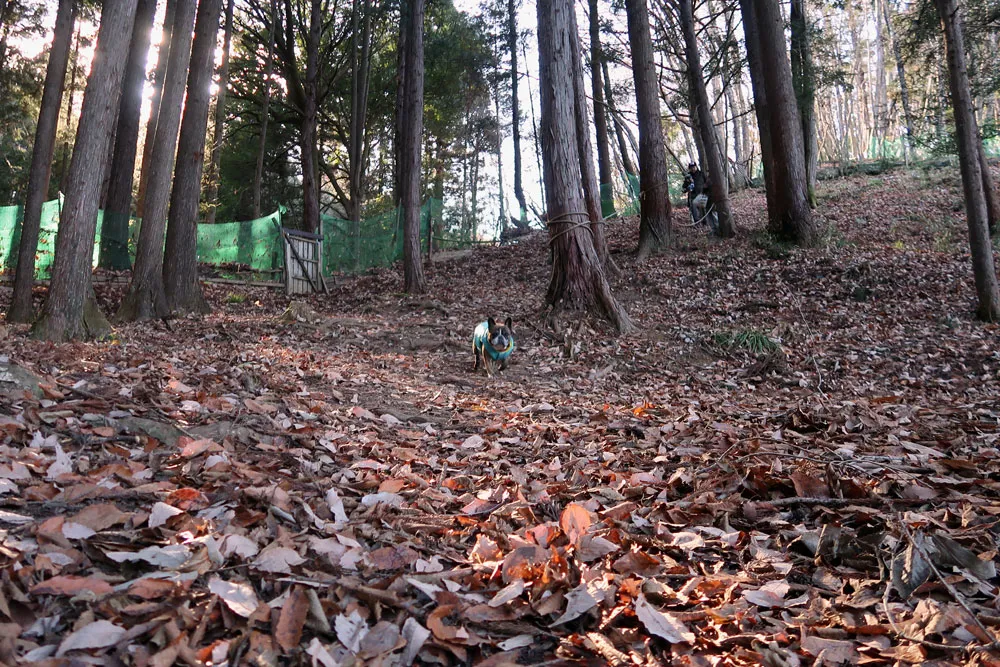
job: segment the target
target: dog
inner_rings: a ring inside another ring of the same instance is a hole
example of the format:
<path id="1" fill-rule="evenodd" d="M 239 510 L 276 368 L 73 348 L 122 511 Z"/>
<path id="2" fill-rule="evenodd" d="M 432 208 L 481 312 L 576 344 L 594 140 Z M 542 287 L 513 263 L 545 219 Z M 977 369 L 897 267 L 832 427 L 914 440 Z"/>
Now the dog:
<path id="1" fill-rule="evenodd" d="M 515 348 L 514 334 L 510 317 L 506 318 L 503 324 L 498 325 L 494 318 L 490 317 L 487 321 L 481 323 L 475 328 L 473 338 L 473 349 L 475 360 L 474 371 L 478 371 L 481 365 L 485 368 L 487 375 L 491 377 L 497 369 L 504 370 L 508 367 L 510 357 Z"/>

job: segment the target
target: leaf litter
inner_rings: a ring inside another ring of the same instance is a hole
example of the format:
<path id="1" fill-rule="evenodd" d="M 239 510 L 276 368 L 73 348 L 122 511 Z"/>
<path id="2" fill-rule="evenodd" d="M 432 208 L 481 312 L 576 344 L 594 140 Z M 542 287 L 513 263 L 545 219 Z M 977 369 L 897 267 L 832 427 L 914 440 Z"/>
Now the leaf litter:
<path id="1" fill-rule="evenodd" d="M 733 200 L 743 231 L 735 242 L 716 242 L 678 224 L 676 248 L 640 266 L 634 263 L 635 220 L 608 226 L 612 249 L 624 273 L 613 285 L 641 330 L 621 338 L 590 318 L 553 330 L 541 324 L 547 242 L 538 234 L 513 247 L 489 248 L 429 268 L 430 297 L 401 296 L 395 269 L 337 278 L 332 294 L 295 302 L 267 289 L 247 287 L 245 302 L 226 303 L 231 287 L 204 286 L 217 311 L 207 318 L 123 326 L 110 341 L 53 346 L 29 340 L 24 329 L 10 324 L 3 357 L 37 375 L 41 392 L 0 393 L 0 661 L 47 664 L 212 665 L 600 664 L 757 665 L 996 664 L 1000 609 L 996 570 L 1000 509 L 1000 350 L 997 327 L 974 322 L 971 271 L 962 243 L 942 244 L 942 229 L 961 240 L 960 185 L 950 172 L 892 174 L 824 183 L 819 214 L 831 227 L 830 241 L 817 250 L 786 249 L 762 234 L 763 196 L 750 191 Z M 487 315 L 513 316 L 519 349 L 509 370 L 493 380 L 472 373 L 467 338 Z M 121 298 L 120 286 L 100 284 L 97 293 L 107 308 Z M 504 276 L 485 289 L 478 275 Z"/>

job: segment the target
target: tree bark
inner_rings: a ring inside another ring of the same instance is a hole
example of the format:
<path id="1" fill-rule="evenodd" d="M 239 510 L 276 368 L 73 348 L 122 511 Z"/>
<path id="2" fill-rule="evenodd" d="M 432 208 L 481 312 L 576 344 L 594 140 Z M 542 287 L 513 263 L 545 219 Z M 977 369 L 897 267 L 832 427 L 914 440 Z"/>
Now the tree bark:
<path id="1" fill-rule="evenodd" d="M 753 0 L 740 0 L 751 85 L 761 151 L 762 170 L 764 177 L 769 226 L 773 229 L 776 225 L 770 218 L 778 209 L 775 199 L 774 155 L 772 146 L 767 97 L 764 84 L 763 65 L 760 52 L 760 44 L 756 16 L 754 9 Z"/>
<path id="2" fill-rule="evenodd" d="M 622 332 L 631 331 L 634 327 L 624 309 L 613 296 L 600 260 L 594 248 L 590 227 L 580 195 L 582 184 L 574 109 L 576 103 L 573 79 L 573 52 L 579 50 L 578 39 L 571 29 L 575 22 L 572 0 L 552 0 L 537 3 L 541 108 L 541 135 L 543 146 L 543 170 L 548 203 L 548 224 L 553 263 L 551 278 L 546 299 L 552 310 L 553 319 L 558 318 L 563 311 L 574 309 L 598 309 Z"/>
<path id="3" fill-rule="evenodd" d="M 109 172 L 109 187 L 102 227 L 99 266 L 115 270 L 127 270 L 132 267 L 128 251 L 129 225 L 135 164 L 148 54 L 156 8 L 156 0 L 139 0 L 126 64 L 124 84 L 115 135 L 114 151 Z"/>
<path id="4" fill-rule="evenodd" d="M 202 293 L 198 277 L 197 254 L 197 226 L 210 101 L 210 93 L 222 0 L 200 0 L 198 8 L 187 83 L 187 94 L 179 136 L 176 164 L 170 202 L 163 271 L 163 280 L 168 307 L 171 312 L 192 313 L 208 313 L 210 308 Z"/>
<path id="5" fill-rule="evenodd" d="M 629 151 L 629 145 L 626 139 L 625 133 L 625 129 L 619 116 L 615 102 L 609 74 L 607 61 L 605 59 L 601 64 L 602 68 L 606 101 L 609 114 L 615 127 L 616 137 L 622 162 L 622 166 L 628 176 L 637 176 L 638 173 L 631 159 Z"/>
<path id="6" fill-rule="evenodd" d="M 317 233 L 320 225 L 318 167 L 318 137 L 319 53 L 323 19 L 322 4 L 321 0 L 311 0 L 310 22 L 306 39 L 306 68 L 304 86 L 304 106 L 302 113 L 300 128 L 300 138 L 303 202 L 303 228 L 308 232 Z"/>
<path id="7" fill-rule="evenodd" d="M 978 144 L 978 158 L 980 165 L 983 189 L 986 202 L 988 226 L 989 233 L 991 237 L 997 235 L 998 225 L 998 218 L 1000 218 L 1000 202 L 992 174 L 981 138 Z"/>
<path id="8" fill-rule="evenodd" d="M 734 237 L 734 231 L 729 201 L 727 171 L 722 159 L 722 154 L 719 149 L 699 55 L 694 20 L 692 0 L 679 0 L 681 25 L 684 36 L 687 65 L 692 93 L 696 101 L 700 125 L 705 130 L 702 134 L 705 144 L 712 202 L 717 214 L 719 236 L 726 238 Z"/>
<path id="9" fill-rule="evenodd" d="M 671 206 L 669 196 L 665 145 L 662 130 L 657 81 L 646 0 L 626 0 L 626 10 L 633 68 L 633 77 L 636 91 L 639 134 L 640 206 L 641 213 L 638 258 L 641 262 L 668 243 L 671 235 Z"/>
<path id="10" fill-rule="evenodd" d="M 269 110 L 272 87 L 271 78 L 273 71 L 275 40 L 275 32 L 277 28 L 278 9 L 277 0 L 271 0 L 271 23 L 269 31 L 269 41 L 263 83 L 263 99 L 261 113 L 261 125 L 259 139 L 256 165 L 253 184 L 253 215 L 255 219 L 261 218 L 261 192 L 264 160 L 266 151 L 266 142 L 269 117 Z"/>
<path id="11" fill-rule="evenodd" d="M 397 106 L 397 111 L 403 114 L 400 124 L 400 204 L 402 208 L 404 239 L 404 290 L 410 294 L 424 293 L 427 287 L 420 256 L 420 190 L 424 87 L 424 60 L 423 33 L 425 0 L 409 0 L 403 3 L 401 19 L 401 32 L 405 46 L 405 55 L 403 59 L 403 103 Z"/>
<path id="12" fill-rule="evenodd" d="M 80 71 L 79 62 L 79 57 L 81 42 L 81 25 L 78 21 L 69 66 L 69 73 L 70 77 L 65 118 L 65 126 L 67 135 L 73 132 L 73 114 L 75 94 L 77 89 L 76 80 Z M 68 138 L 63 141 L 62 148 L 62 154 L 60 162 L 60 172 L 58 189 L 61 193 L 66 191 L 67 180 L 70 161 L 70 143 Z"/>
<path id="13" fill-rule="evenodd" d="M 759 0 L 753 3 L 762 69 L 768 107 L 758 111 L 770 125 L 770 135 L 773 157 L 775 211 L 768 210 L 772 231 L 800 245 L 810 246 L 819 241 L 819 233 L 809 206 L 802 129 L 791 78 L 791 70 L 785 46 L 783 20 L 777 0 Z"/>
<path id="14" fill-rule="evenodd" d="M 516 0 L 507 0 L 507 38 L 511 61 L 511 103 L 514 170 L 514 184 L 515 196 L 519 204 L 518 228 L 528 228 L 526 201 L 522 181 L 521 136 L 520 131 L 520 112 L 518 92 L 519 74 L 518 69 L 517 50 L 518 40 L 516 10 Z"/>
<path id="15" fill-rule="evenodd" d="M 371 65 L 371 37 L 372 9 L 370 0 L 354 0 L 352 11 L 353 28 L 352 33 L 352 100 L 350 124 L 350 134 L 348 147 L 350 212 L 352 244 L 352 255 L 355 269 L 360 268 L 361 236 L 361 218 L 364 194 L 363 187 L 363 179 L 365 167 L 364 150 L 366 135 L 366 123 Z"/>
<path id="16" fill-rule="evenodd" d="M 161 102 L 167 63 L 167 56 L 176 14 L 177 0 L 166 0 L 166 6 L 160 42 L 157 52 L 157 64 L 152 76 L 153 93 L 151 101 L 151 111 L 146 127 L 146 131 L 141 160 L 139 185 L 136 200 L 136 212 L 138 217 L 142 218 L 144 214 L 145 195 L 149 173 L 149 159 L 151 154 Z"/>
<path id="17" fill-rule="evenodd" d="M 973 270 L 978 300 L 977 316 L 984 321 L 995 322 L 1000 318 L 1000 296 L 988 228 L 987 203 L 984 195 L 980 161 L 978 155 L 981 143 L 974 113 L 967 70 L 962 22 L 956 0 L 935 0 L 944 31 L 950 77 L 951 91 L 962 177 L 965 196 Z"/>
<path id="18" fill-rule="evenodd" d="M 119 321 L 134 321 L 167 316 L 169 312 L 163 284 L 164 241 L 179 125 L 191 52 L 192 32 L 195 10 L 195 0 L 178 0 L 170 44 L 161 103 L 150 157 L 144 216 L 141 224 L 136 259 L 131 282 L 117 314 Z"/>
<path id="19" fill-rule="evenodd" d="M 600 185 L 598 180 L 590 138 L 590 124 L 581 53 L 582 53 L 575 13 L 570 14 L 572 25 L 570 26 L 571 34 L 577 45 L 572 51 L 573 80 L 574 88 L 574 114 L 585 205 L 590 222 L 594 247 L 607 273 L 611 275 L 618 275 L 619 270 L 610 255 L 604 229 L 604 223 L 601 207 Z"/>
<path id="20" fill-rule="evenodd" d="M 227 4 L 222 63 L 219 74 L 219 88 L 216 100 L 211 157 L 209 168 L 206 198 L 208 205 L 206 224 L 215 224 L 218 206 L 218 196 L 220 181 L 220 169 L 226 116 L 225 112 L 229 81 L 233 19 L 235 0 L 228 0 Z"/>
<path id="21" fill-rule="evenodd" d="M 111 140 L 111 133 L 118 107 L 127 54 L 136 11 L 136 0 L 104 0 L 96 49 L 85 93 L 69 172 L 48 297 L 42 314 L 33 327 L 32 334 L 37 339 L 57 342 L 105 335 L 110 330 L 93 297 L 91 275 L 99 197 Z"/>
<path id="22" fill-rule="evenodd" d="M 603 218 L 609 218 L 615 214 L 613 191 L 613 170 L 611 160 L 607 115 L 604 99 L 604 85 L 602 73 L 603 54 L 601 45 L 598 0 L 589 0 L 589 21 L 591 68 L 591 82 L 593 98 L 593 110 L 596 135 L 601 211 Z"/>
<path id="23" fill-rule="evenodd" d="M 887 33 L 892 49 L 895 62 L 900 89 L 900 99 L 904 114 L 906 133 L 903 139 L 904 162 L 908 160 L 908 155 L 912 147 L 912 142 L 914 134 L 914 126 L 910 103 L 909 90 L 906 77 L 904 61 L 902 57 L 900 46 L 893 31 L 889 0 L 878 0 L 882 5 Z"/>
<path id="24" fill-rule="evenodd" d="M 31 322 L 34 316 L 32 300 L 36 254 L 40 232 L 41 208 L 47 196 L 63 89 L 77 11 L 76 0 L 60 0 L 58 8 L 36 130 L 16 266 L 12 302 L 7 314 L 7 321 L 24 323 Z"/>
<path id="25" fill-rule="evenodd" d="M 815 74 L 812 61 L 809 27 L 805 9 L 806 0 L 792 0 L 790 13 L 791 19 L 791 72 L 802 128 L 808 199 L 810 206 L 816 208 L 816 197 L 815 193 L 818 163 L 818 143 L 815 107 Z"/>

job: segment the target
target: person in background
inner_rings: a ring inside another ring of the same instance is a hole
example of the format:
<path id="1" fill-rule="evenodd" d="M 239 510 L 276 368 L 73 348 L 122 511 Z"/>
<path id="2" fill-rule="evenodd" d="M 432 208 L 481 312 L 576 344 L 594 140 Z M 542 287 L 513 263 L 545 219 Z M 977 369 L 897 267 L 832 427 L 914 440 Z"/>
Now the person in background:
<path id="1" fill-rule="evenodd" d="M 710 191 L 710 184 L 708 178 L 700 169 L 696 163 L 692 162 L 688 166 L 688 172 L 685 176 L 683 184 L 684 190 L 687 194 L 688 205 L 693 223 L 700 225 L 704 224 L 714 227 L 709 219 L 710 205 L 709 197 Z"/>

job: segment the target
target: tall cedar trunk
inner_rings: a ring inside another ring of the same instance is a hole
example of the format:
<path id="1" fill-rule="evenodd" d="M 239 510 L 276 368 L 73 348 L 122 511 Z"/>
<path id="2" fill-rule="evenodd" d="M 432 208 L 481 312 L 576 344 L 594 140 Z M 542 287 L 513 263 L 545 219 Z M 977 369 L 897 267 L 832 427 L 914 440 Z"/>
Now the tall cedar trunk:
<path id="1" fill-rule="evenodd" d="M 574 113 L 575 97 L 573 78 L 573 51 L 578 49 L 578 39 L 571 29 L 574 23 L 572 0 L 552 0 L 537 3 L 539 58 L 539 73 L 541 96 L 541 137 L 543 145 L 543 171 L 548 203 L 548 224 L 552 257 L 552 273 L 546 299 L 553 310 L 553 318 L 557 318 L 563 310 L 598 308 L 621 332 L 630 331 L 634 328 L 626 312 L 612 294 L 600 260 L 594 248 L 589 224 L 581 201 L 582 181 Z"/>
<path id="2" fill-rule="evenodd" d="M 160 108 L 150 157 L 144 216 L 141 224 L 134 270 L 129 287 L 117 314 L 118 320 L 131 321 L 167 316 L 169 312 L 162 279 L 164 259 L 164 240 L 178 132 L 191 51 L 192 32 L 195 10 L 195 0 L 177 0 L 177 4 Z"/>
<path id="3" fill-rule="evenodd" d="M 768 103 L 763 78 L 763 64 L 761 58 L 756 13 L 753 8 L 753 0 L 740 0 L 751 85 L 760 142 L 762 167 L 764 178 L 769 223 L 772 228 L 776 225 L 770 217 L 777 212 L 774 168 L 774 159 L 768 110 Z"/>
<path id="4" fill-rule="evenodd" d="M 200 0 L 197 15 L 187 83 L 187 93 L 179 138 L 174 178 L 170 202 L 163 271 L 163 280 L 168 307 L 171 312 L 207 313 L 211 310 L 203 295 L 198 278 L 197 255 L 197 226 L 210 101 L 210 93 L 222 0 Z"/>
<path id="5" fill-rule="evenodd" d="M 608 64 L 605 59 L 601 64 L 602 68 L 606 101 L 609 113 L 615 127 L 616 137 L 623 168 L 628 176 L 637 176 L 638 173 L 630 157 L 628 142 L 626 141 L 624 124 L 619 116 L 615 102 L 608 69 Z"/>
<path id="6" fill-rule="evenodd" d="M 361 238 L 361 216 L 363 204 L 363 178 L 365 167 L 364 151 L 371 65 L 371 37 L 372 9 L 370 0 L 354 0 L 352 11 L 353 28 L 352 33 L 352 100 L 348 151 L 349 155 L 349 187 L 352 251 L 352 255 L 355 269 L 360 268 Z"/>
<path id="7" fill-rule="evenodd" d="M 791 72 L 802 128 L 804 144 L 804 154 L 808 192 L 808 199 L 811 207 L 815 207 L 816 203 L 815 193 L 818 164 L 818 147 L 817 126 L 815 110 L 815 73 L 813 68 L 808 23 L 805 10 L 806 0 L 791 0 Z"/>
<path id="8" fill-rule="evenodd" d="M 41 208 L 47 196 L 63 89 L 76 15 L 76 0 L 60 0 L 55 23 L 53 40 L 50 50 L 35 137 L 19 246 L 12 301 L 6 317 L 9 322 L 30 322 L 34 315 L 32 300 L 36 254 L 40 232 Z"/>
<path id="9" fill-rule="evenodd" d="M 987 203 L 984 195 L 980 161 L 978 155 L 981 143 L 974 113 L 967 70 L 962 24 L 956 0 L 935 0 L 945 35 L 953 107 L 968 221 L 971 254 L 978 302 L 977 314 L 981 320 L 993 322 L 1000 320 L 1000 291 L 995 270 L 994 259 L 987 226 Z"/>
<path id="10" fill-rule="evenodd" d="M 319 210 L 318 157 L 318 97 L 319 55 L 323 16 L 321 0 L 311 0 L 311 8 L 308 34 L 306 40 L 306 70 L 304 86 L 304 107 L 302 111 L 300 127 L 300 138 L 303 202 L 303 229 L 314 234 L 319 230 L 320 215 Z"/>
<path id="11" fill-rule="evenodd" d="M 99 266 L 116 270 L 126 270 L 132 268 L 128 250 L 129 226 L 136 155 L 149 47 L 156 8 L 156 0 L 139 0 L 131 39 L 119 112 L 111 167 L 108 171 L 109 187 L 101 233 Z"/>
<path id="12" fill-rule="evenodd" d="M 206 219 L 206 224 L 215 224 L 218 206 L 218 194 L 220 182 L 220 169 L 226 116 L 225 112 L 229 81 L 231 49 L 235 0 L 228 0 L 226 12 L 226 18 L 222 59 L 214 117 L 213 138 L 211 146 L 211 160 L 209 166 L 206 200 L 208 207 Z"/>
<path id="13" fill-rule="evenodd" d="M 521 136 L 520 131 L 520 112 L 518 92 L 519 74 L 518 70 L 517 49 L 518 39 L 516 13 L 516 0 L 508 0 L 507 33 L 507 38 L 511 62 L 511 103 L 514 173 L 514 189 L 519 208 L 517 227 L 525 229 L 528 227 L 526 201 L 522 181 Z"/>
<path id="14" fill-rule="evenodd" d="M 615 214 L 613 191 L 613 173 L 610 150 L 607 116 L 604 100 L 602 68 L 603 56 L 600 38 L 600 30 L 598 0 L 589 0 L 589 22 L 591 65 L 591 82 L 593 98 L 594 122 L 596 134 L 601 210 L 603 217 L 608 218 Z"/>
<path id="15" fill-rule="evenodd" d="M 266 151 L 266 142 L 269 117 L 269 110 L 272 87 L 271 78 L 273 71 L 275 40 L 275 33 L 277 29 L 278 9 L 277 0 L 271 0 L 271 21 L 269 31 L 269 41 L 263 81 L 263 97 L 261 113 L 261 123 L 256 164 L 253 185 L 253 215 L 255 219 L 260 218 L 261 214 L 261 192 L 264 160 Z"/>
<path id="16" fill-rule="evenodd" d="M 982 182 L 987 209 L 988 228 L 991 237 L 996 235 L 998 230 L 998 218 L 1000 218 L 1000 201 L 982 141 L 980 139 L 978 149 L 978 156 L 981 172 Z"/>
<path id="17" fill-rule="evenodd" d="M 719 149 L 699 55 L 694 21 L 692 0 L 679 0 L 681 25 L 684 36 L 687 65 L 692 93 L 695 98 L 701 127 L 707 129 L 702 135 L 706 146 L 707 164 L 711 186 L 711 198 L 718 217 L 718 232 L 721 237 L 726 238 L 732 237 L 734 233 L 729 201 L 727 172 Z"/>
<path id="18" fill-rule="evenodd" d="M 646 0 L 625 0 L 635 88 L 636 92 L 639 135 L 640 206 L 641 211 L 638 258 L 641 262 L 669 242 L 671 231 L 671 213 L 665 145 L 662 131 L 658 92 L 659 87 L 655 67 Z"/>
<path id="19" fill-rule="evenodd" d="M 111 140 L 111 132 L 117 110 L 136 8 L 136 0 L 104 0 L 96 49 L 83 101 L 65 195 L 48 298 L 41 316 L 33 327 L 32 335 L 39 339 L 57 342 L 106 335 L 110 327 L 94 300 L 91 278 L 99 195 Z"/>
<path id="20" fill-rule="evenodd" d="M 809 206 L 802 129 L 791 78 L 791 70 L 785 46 L 783 21 L 778 0 L 760 0 L 755 3 L 756 25 L 768 107 L 765 111 L 766 118 L 770 123 L 770 134 L 773 154 L 775 202 L 776 208 L 773 214 L 769 214 L 774 232 L 803 246 L 811 246 L 818 241 L 819 234 Z"/>
<path id="21" fill-rule="evenodd" d="M 874 20 L 876 31 L 874 43 L 876 59 L 875 68 L 874 115 L 875 124 L 874 128 L 875 138 L 881 147 L 879 159 L 885 159 L 885 149 L 888 132 L 889 103 L 888 98 L 885 59 L 885 51 L 883 17 L 882 13 L 878 11 L 878 0 L 875 0 L 874 11 Z"/>
<path id="22" fill-rule="evenodd" d="M 426 283 L 420 258 L 420 191 L 424 88 L 424 60 L 423 33 L 425 0 L 409 0 L 403 3 L 401 19 L 405 45 L 402 104 L 397 107 L 397 112 L 404 114 L 400 121 L 400 202 L 403 218 L 404 248 L 404 290 L 411 294 L 426 292 Z"/>
<path id="23" fill-rule="evenodd" d="M 900 45 L 893 32 L 889 0 L 878 0 L 882 5 L 885 22 L 885 27 L 891 46 L 896 66 L 898 80 L 900 88 L 900 99 L 903 110 L 906 130 L 906 134 L 903 139 L 904 162 L 908 159 L 909 152 L 912 148 L 912 142 L 914 134 L 914 124 L 910 104 L 909 90 L 906 77 L 904 61 L 902 57 Z"/>
<path id="24" fill-rule="evenodd" d="M 535 150 L 536 164 L 541 165 L 542 163 L 541 150 L 535 113 L 534 101 L 534 97 L 532 92 L 530 70 L 528 64 L 526 43 L 522 40 L 522 56 L 524 57 L 526 78 L 528 93 L 530 113 L 531 113 L 533 141 Z M 544 180 L 541 169 L 538 169 L 539 188 L 542 198 L 542 207 L 544 211 L 547 206 L 544 185 Z"/>
<path id="25" fill-rule="evenodd" d="M 81 41 L 81 24 L 77 25 L 72 54 L 70 60 L 70 80 L 68 88 L 69 92 L 66 108 L 65 121 L 65 126 L 68 134 L 73 131 L 73 114 L 75 93 L 77 89 L 76 80 L 80 70 L 79 63 L 79 56 Z M 69 140 L 65 139 L 62 145 L 62 156 L 60 163 L 59 191 L 65 193 L 66 189 L 70 158 Z M 117 120 L 113 118 L 112 125 Z"/>
<path id="26" fill-rule="evenodd" d="M 160 42 L 157 51 L 157 62 L 152 81 L 153 91 L 151 102 L 151 111 L 146 127 L 146 131 L 141 160 L 139 184 L 136 200 L 136 212 L 138 217 L 142 219 L 144 212 L 145 195 L 149 172 L 149 159 L 151 154 L 161 102 L 167 63 L 167 55 L 174 25 L 178 0 L 166 0 L 166 5 Z"/>
<path id="27" fill-rule="evenodd" d="M 570 30 L 577 47 L 572 50 L 573 81 L 574 87 L 574 115 L 576 126 L 576 136 L 582 175 L 585 206 L 593 236 L 594 247 L 608 274 L 617 275 L 619 272 L 610 255 L 604 231 L 604 223 L 601 208 L 600 188 L 590 138 L 590 126 L 582 60 L 582 46 L 580 42 L 575 12 L 571 12 L 570 16 L 572 23 Z"/>

